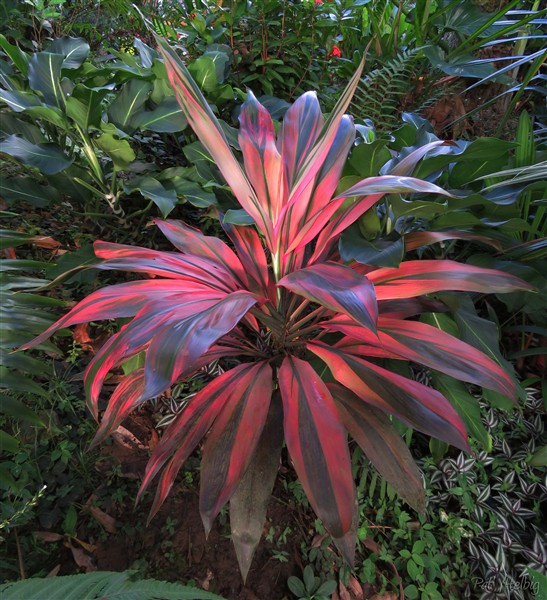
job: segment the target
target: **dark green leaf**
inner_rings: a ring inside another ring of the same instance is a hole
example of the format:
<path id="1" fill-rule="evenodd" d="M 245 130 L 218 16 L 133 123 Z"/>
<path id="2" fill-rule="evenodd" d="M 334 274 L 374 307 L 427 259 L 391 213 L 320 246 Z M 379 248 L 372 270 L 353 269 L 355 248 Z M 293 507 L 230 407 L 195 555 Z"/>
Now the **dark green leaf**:
<path id="1" fill-rule="evenodd" d="M 177 203 L 177 194 L 174 189 L 169 190 L 164 187 L 160 181 L 152 177 L 148 176 L 124 185 L 125 192 L 139 191 L 144 197 L 153 201 L 158 207 L 165 218 L 173 210 Z"/>
<path id="2" fill-rule="evenodd" d="M 89 44 L 82 38 L 63 37 L 55 39 L 48 48 L 48 51 L 57 54 L 63 55 L 62 68 L 65 69 L 76 69 L 80 67 L 89 54 L 90 48 Z"/>
<path id="3" fill-rule="evenodd" d="M 61 77 L 61 70 L 64 59 L 64 55 L 44 52 L 40 52 L 33 55 L 29 62 L 29 69 L 28 76 L 30 87 L 34 90 L 42 93 L 46 102 L 51 105 L 62 108 L 64 104 L 63 94 L 60 83 Z"/>
<path id="4" fill-rule="evenodd" d="M 339 244 L 340 255 L 343 261 L 348 262 L 355 259 L 358 263 L 382 267 L 398 267 L 404 256 L 404 240 L 396 232 L 389 236 L 371 241 L 366 240 L 362 235 L 358 225 L 353 225 L 342 233 Z"/>
<path id="5" fill-rule="evenodd" d="M 15 157 L 24 163 L 37 168 L 43 173 L 47 175 L 51 175 L 59 172 L 67 168 L 74 161 L 64 155 L 60 148 L 54 144 L 33 144 L 22 138 L 15 135 L 11 135 L 0 143 L 0 151 Z"/>
<path id="6" fill-rule="evenodd" d="M 155 132 L 176 132 L 184 130 L 187 125 L 187 121 L 175 97 L 173 96 L 163 100 L 154 110 L 146 111 L 142 111 L 135 114 L 131 121 L 130 125 L 135 128 L 154 131 Z"/>
<path id="7" fill-rule="evenodd" d="M 31 92 L 17 91 L 9 91 L 0 89 L 0 100 L 4 101 L 10 108 L 16 112 L 22 112 L 29 108 L 41 105 L 41 100 L 37 95 Z"/>
<path id="8" fill-rule="evenodd" d="M 22 74 L 26 76 L 28 72 L 28 68 L 29 56 L 24 52 L 17 46 L 10 44 L 4 35 L 0 33 L 0 46 Z"/>
<path id="9" fill-rule="evenodd" d="M 133 115 L 140 111 L 152 89 L 152 84 L 147 81 L 137 79 L 133 79 L 123 85 L 119 94 L 109 107 L 108 114 L 111 121 L 118 127 L 124 131 L 130 133 L 132 129 L 130 122 Z"/>
<path id="10" fill-rule="evenodd" d="M 46 206 L 51 202 L 59 199 L 59 193 L 54 187 L 41 185 L 34 179 L 30 177 L 13 177 L 9 178 L 0 178 L 0 193 L 5 200 L 9 203 L 20 202 L 27 202 L 33 206 L 38 207 L 42 207 Z"/>
<path id="11" fill-rule="evenodd" d="M 20 401 L 6 394 L 0 394 L 0 412 L 13 419 L 26 421 L 33 424 L 41 426 L 45 426 L 45 422 L 24 404 Z"/>

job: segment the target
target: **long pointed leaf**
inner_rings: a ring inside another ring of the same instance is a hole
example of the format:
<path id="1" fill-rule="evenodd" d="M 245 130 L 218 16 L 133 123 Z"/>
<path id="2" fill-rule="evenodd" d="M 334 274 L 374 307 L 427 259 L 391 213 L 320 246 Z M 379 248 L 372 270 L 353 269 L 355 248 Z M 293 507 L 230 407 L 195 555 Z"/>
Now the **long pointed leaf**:
<path id="1" fill-rule="evenodd" d="M 300 481 L 314 510 L 323 521 L 328 531 L 336 538 L 343 538 L 352 528 L 355 506 L 355 494 L 345 430 L 342 425 L 333 400 L 326 386 L 310 365 L 306 362 L 294 357 L 286 357 L 283 362 L 279 372 L 279 381 L 284 410 L 284 427 L 286 444 Z M 346 559 L 351 563 L 354 557 L 346 555 Z"/>
<path id="2" fill-rule="evenodd" d="M 194 396 L 184 409 L 169 426 L 154 451 L 147 465 L 144 477 L 137 498 L 137 502 L 167 461 L 169 462 L 159 482 L 154 502 L 150 513 L 149 520 L 156 514 L 169 492 L 180 468 L 205 434 L 210 428 L 219 412 L 232 395 L 241 394 L 254 377 L 253 365 L 243 364 L 222 374 L 216 378 Z"/>
<path id="3" fill-rule="evenodd" d="M 451 405 L 440 393 L 414 381 L 405 378 L 367 361 L 345 353 L 320 343 L 309 343 L 306 347 L 327 364 L 336 380 L 369 404 L 395 416 L 413 428 L 463 449 L 468 450 L 467 437 L 465 427 L 459 415 Z"/>
<path id="4" fill-rule="evenodd" d="M 419 512 L 425 510 L 425 495 L 420 472 L 406 444 L 387 416 L 383 412 L 368 405 L 348 389 L 336 384 L 329 384 L 328 387 L 336 403 L 344 425 L 368 458 L 381 474 L 409 504 Z"/>
<path id="5" fill-rule="evenodd" d="M 534 287 L 526 282 L 512 275 L 496 270 L 465 265 L 449 260 L 422 260 L 404 262 L 397 268 L 382 268 L 368 273 L 367 277 L 374 283 L 378 300 L 382 300 L 408 298 L 424 294 L 447 290 L 460 291 L 473 291 L 487 293 L 501 293 L 522 290 L 533 291 Z"/>
<path id="6" fill-rule="evenodd" d="M 225 134 L 198 87 L 192 78 L 184 64 L 165 40 L 156 36 L 159 49 L 164 59 L 169 79 L 182 109 L 189 124 L 208 151 L 241 205 L 255 221 L 266 237 L 269 247 L 273 249 L 272 238 L 272 223 L 268 216 L 263 210 L 256 194 L 230 148 Z"/>
<path id="7" fill-rule="evenodd" d="M 153 337 L 147 352 L 145 364 L 145 374 L 146 382 L 144 395 L 149 398 L 153 397 L 164 391 L 185 373 L 192 371 L 194 362 L 221 337 L 233 329 L 257 301 L 257 297 L 250 292 L 239 291 L 230 294 L 212 306 L 206 308 L 176 323 L 170 322 L 160 329 Z"/>
<path id="8" fill-rule="evenodd" d="M 264 428 L 255 452 L 247 469 L 230 500 L 230 519 L 232 539 L 243 579 L 245 581 L 257 546 L 262 536 L 268 504 L 273 489 L 279 466 L 283 441 L 283 413 L 281 400 L 277 392 L 272 399 Z"/>
<path id="9" fill-rule="evenodd" d="M 270 404 L 272 389 L 272 370 L 268 363 L 262 362 L 249 367 L 245 384 L 240 386 L 240 393 L 232 395 L 224 405 L 213 425 L 204 447 L 201 465 L 200 511 L 207 536 L 214 520 L 222 507 L 232 496 L 242 475 L 250 463 L 265 424 Z"/>

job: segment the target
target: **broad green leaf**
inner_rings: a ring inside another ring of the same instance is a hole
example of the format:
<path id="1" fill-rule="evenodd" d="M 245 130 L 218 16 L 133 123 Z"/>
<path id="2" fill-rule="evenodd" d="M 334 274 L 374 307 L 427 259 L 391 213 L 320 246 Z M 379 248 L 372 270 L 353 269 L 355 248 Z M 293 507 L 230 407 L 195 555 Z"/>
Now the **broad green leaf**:
<path id="1" fill-rule="evenodd" d="M 9 91 L 0 89 L 0 100 L 4 101 L 10 108 L 16 112 L 22 112 L 29 108 L 39 106 L 42 104 L 40 98 L 35 94 L 31 92 L 17 91 Z"/>
<path id="2" fill-rule="evenodd" d="M 139 129 L 150 130 L 156 132 L 176 132 L 184 130 L 188 124 L 183 112 L 174 96 L 164 99 L 155 109 L 148 111 L 142 111 L 135 114 L 131 120 L 130 125 L 135 128 Z"/>
<path id="3" fill-rule="evenodd" d="M 63 55 L 62 68 L 65 69 L 75 69 L 79 68 L 88 56 L 90 51 L 90 45 L 82 38 L 63 37 L 55 39 L 48 48 L 48 51 L 54 53 Z"/>
<path id="4" fill-rule="evenodd" d="M 37 168 L 46 175 L 52 175 L 65 169 L 72 164 L 73 160 L 68 158 L 56 144 L 33 144 L 22 138 L 15 135 L 11 135 L 0 143 L 0 152 L 8 154 L 18 159 L 22 162 L 26 164 Z"/>
<path id="5" fill-rule="evenodd" d="M 547 467 L 547 446 L 542 446 L 536 450 L 532 456 L 528 461 L 528 464 L 533 467 L 543 468 Z"/>
<path id="6" fill-rule="evenodd" d="M 26 76 L 28 73 L 28 68 L 29 56 L 24 52 L 17 46 L 10 44 L 4 35 L 0 33 L 0 47 L 12 61 L 22 74 Z"/>
<path id="7" fill-rule="evenodd" d="M 357 176 L 361 179 L 378 175 L 382 166 L 390 160 L 391 154 L 387 146 L 387 140 L 377 140 L 369 144 L 361 144 L 355 147 L 351 152 L 346 168 L 347 170 L 346 175 L 352 174 Z"/>
<path id="8" fill-rule="evenodd" d="M 30 87 L 34 90 L 42 93 L 47 104 L 61 108 L 64 106 L 64 98 L 60 83 L 61 79 L 61 70 L 64 59 L 64 55 L 45 52 L 41 52 L 33 55 L 29 62 L 29 69 L 28 76 Z"/>
<path id="9" fill-rule="evenodd" d="M 100 137 L 93 139 L 93 143 L 101 150 L 111 158 L 117 170 L 124 170 L 128 168 L 130 163 L 134 161 L 136 157 L 135 153 L 126 139 L 120 139 L 118 131 L 114 125 L 110 123 L 107 124 L 103 123 L 101 127 L 103 133 Z"/>
<path id="10" fill-rule="evenodd" d="M 209 58 L 213 61 L 216 71 L 216 77 L 218 84 L 224 83 L 228 67 L 230 60 L 230 58 L 226 51 L 221 50 L 208 47 L 202 56 Z M 230 46 L 227 47 L 231 53 Z"/>
<path id="11" fill-rule="evenodd" d="M 36 598 L 47 598 L 51 600 L 89 600 L 107 599 L 125 600 L 223 600 L 221 597 L 201 589 L 153 579 L 131 581 L 134 571 L 116 572 L 97 571 L 83 574 L 46 578 L 32 578 L 0 585 L 0 594 L 3 600 L 16 600 Z"/>
<path id="12" fill-rule="evenodd" d="M 129 133 L 133 129 L 130 124 L 131 117 L 141 109 L 152 89 L 152 84 L 147 81 L 136 79 L 132 79 L 124 85 L 116 98 L 109 107 L 108 115 L 112 123 L 113 123 L 122 130 Z"/>
<path id="13" fill-rule="evenodd" d="M 160 210 L 163 216 L 166 217 L 173 210 L 177 203 L 177 194 L 175 190 L 171 189 L 169 190 L 164 187 L 160 181 L 152 177 L 148 176 L 133 182 L 124 185 L 125 192 L 139 191 L 144 197 L 153 201 Z"/>
<path id="14" fill-rule="evenodd" d="M 21 202 L 27 202 L 33 206 L 38 207 L 42 207 L 46 206 L 51 202 L 59 199 L 59 193 L 57 189 L 51 186 L 45 186 L 40 184 L 34 179 L 30 177 L 12 177 L 10 178 L 0 178 L 0 194 L 8 203 Z"/>
<path id="15" fill-rule="evenodd" d="M 16 392 L 20 392 L 26 394 L 33 394 L 45 397 L 49 397 L 49 392 L 30 378 L 23 377 L 19 374 L 8 372 L 4 372 L 0 378 L 0 388 L 4 389 L 8 389 Z"/>
<path id="16" fill-rule="evenodd" d="M 34 106 L 36 107 L 31 107 L 25 110 L 25 114 L 38 121 L 45 121 L 54 125 L 60 129 L 66 131 L 70 127 L 64 116 L 63 112 L 58 108 L 51 106 Z"/>
<path id="17" fill-rule="evenodd" d="M 47 141 L 43 133 L 38 126 L 27 122 L 19 118 L 17 115 L 4 112 L 0 121 L 0 131 L 7 136 L 14 134 L 21 136 L 30 142 L 37 144 L 43 143 Z"/>
<path id="18" fill-rule="evenodd" d="M 11 454 L 16 454 L 19 449 L 19 441 L 14 437 L 2 430 L 0 430 L 0 454 L 8 453 Z M 2 590 L 2 586 L 0 586 L 0 591 Z"/>
<path id="19" fill-rule="evenodd" d="M 217 76 L 217 69 L 215 61 L 209 56 L 201 56 L 188 65 L 188 70 L 200 88 L 206 92 L 213 92 L 217 87 L 219 82 Z"/>
<path id="20" fill-rule="evenodd" d="M 102 112 L 102 107 L 101 103 L 105 96 L 109 93 L 109 89 L 92 89 L 82 84 L 77 84 L 73 90 L 71 95 L 66 100 L 66 113 L 72 119 L 86 132 L 90 126 L 100 128 Z"/>

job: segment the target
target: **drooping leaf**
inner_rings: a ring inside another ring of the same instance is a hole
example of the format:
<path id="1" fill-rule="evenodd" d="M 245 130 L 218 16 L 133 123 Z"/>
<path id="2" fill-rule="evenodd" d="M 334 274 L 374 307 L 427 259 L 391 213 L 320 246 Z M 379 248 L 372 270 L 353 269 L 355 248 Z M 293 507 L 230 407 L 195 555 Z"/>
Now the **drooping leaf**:
<path id="1" fill-rule="evenodd" d="M 41 185 L 34 179 L 30 177 L 16 177 L 4 178 L 0 178 L 0 193 L 8 203 L 22 202 L 26 202 L 36 207 L 43 207 L 54 201 L 59 199 L 59 191 L 53 186 Z"/>
<path id="2" fill-rule="evenodd" d="M 136 154 L 127 140 L 120 137 L 120 133 L 114 125 L 110 123 L 101 123 L 101 130 L 104 132 L 98 137 L 93 139 L 93 143 L 112 160 L 114 165 L 117 170 L 124 170 L 128 168 L 131 163 L 135 160 Z"/>
<path id="3" fill-rule="evenodd" d="M 26 76 L 28 72 L 28 68 L 29 56 L 24 52 L 17 46 L 10 43 L 3 34 L 0 34 L 0 47 L 6 54 L 11 60 L 23 75 Z"/>
<path id="4" fill-rule="evenodd" d="M 370 406 L 349 390 L 337 384 L 329 384 L 328 387 L 337 405 L 343 423 L 351 435 L 358 443 L 367 457 L 379 472 L 412 507 L 420 513 L 425 509 L 425 496 L 422 480 L 419 469 L 414 461 L 406 444 L 385 413 Z"/>
<path id="5" fill-rule="evenodd" d="M 233 329 L 257 301 L 256 295 L 246 291 L 236 291 L 209 307 L 176 323 L 171 323 L 159 329 L 152 338 L 147 353 L 145 365 L 145 375 L 146 381 L 144 396 L 148 398 L 156 396 L 181 377 L 183 373 L 192 371 L 194 362 L 204 353 L 221 337 Z"/>
<path id="6" fill-rule="evenodd" d="M 203 456 L 201 464 L 200 511 L 206 534 L 208 534 L 217 515 L 222 507 L 230 498 L 235 490 L 242 475 L 249 465 L 255 451 L 267 418 L 272 391 L 272 370 L 267 362 L 260 362 L 249 366 L 246 385 L 238 395 L 232 395 L 224 404 L 213 424 L 203 449 Z"/>
<path id="7" fill-rule="evenodd" d="M 335 539 L 343 540 L 348 535 L 355 540 L 355 535 L 352 531 L 356 502 L 346 435 L 332 397 L 326 386 L 309 363 L 295 357 L 285 357 L 279 372 L 279 382 L 284 411 L 284 428 L 287 447 L 299 479 L 314 510 L 323 521 L 327 529 Z M 353 561 L 354 544 L 344 544 L 346 551 L 345 558 L 351 565 Z"/>
<path id="8" fill-rule="evenodd" d="M 268 505 L 279 467 L 283 438 L 283 415 L 281 398 L 276 394 L 272 399 L 264 428 L 253 457 L 230 500 L 230 520 L 232 539 L 243 579 L 245 581 L 257 546 L 262 536 Z"/>
<path id="9" fill-rule="evenodd" d="M 241 364 L 217 377 L 195 395 L 184 409 L 168 427 L 154 451 L 147 465 L 137 500 L 141 498 L 143 493 L 164 465 L 169 462 L 161 477 L 149 519 L 154 516 L 166 497 L 180 468 L 205 434 L 210 428 L 222 407 L 232 396 L 236 398 L 245 393 L 247 386 L 251 385 L 256 375 L 256 368 L 248 364 Z"/>
<path id="10" fill-rule="evenodd" d="M 40 98 L 35 94 L 31 92 L 12 90 L 6 90 L 0 89 L 0 100 L 4 102 L 14 111 L 18 113 L 22 112 L 29 108 L 39 106 L 42 104 Z"/>
<path id="11" fill-rule="evenodd" d="M 60 38 L 56 38 L 48 47 L 48 51 L 54 53 L 63 55 L 62 69 L 76 69 L 80 67 L 88 56 L 90 51 L 90 46 L 83 38 L 64 37 Z"/>
<path id="12" fill-rule="evenodd" d="M 66 98 L 66 114 L 86 132 L 92 126 L 99 129 L 100 127 L 103 108 L 102 101 L 109 92 L 107 88 L 99 89 L 93 89 L 79 82 L 74 88 L 70 96 Z"/>
<path id="13" fill-rule="evenodd" d="M 298 294 L 329 309 L 346 314 L 366 328 L 375 331 L 378 316 L 376 299 L 374 294 L 374 290 L 368 279 L 346 266 L 332 262 L 327 262 L 302 269 L 289 274 L 280 280 L 278 285 L 285 287 Z"/>
<path id="14" fill-rule="evenodd" d="M 439 392 L 369 362 L 318 342 L 307 344 L 308 349 L 326 363 L 335 379 L 369 404 L 395 416 L 411 427 L 463 449 L 468 449 L 466 430 L 461 418 L 450 404 Z"/>
<path id="15" fill-rule="evenodd" d="M 61 172 L 72 164 L 73 159 L 67 157 L 58 146 L 52 143 L 42 144 L 32 144 L 23 138 L 16 135 L 12 135 L 0 142 L 0 152 L 8 154 L 18 159 L 26 164 L 38 168 L 44 175 L 51 175 Z"/>

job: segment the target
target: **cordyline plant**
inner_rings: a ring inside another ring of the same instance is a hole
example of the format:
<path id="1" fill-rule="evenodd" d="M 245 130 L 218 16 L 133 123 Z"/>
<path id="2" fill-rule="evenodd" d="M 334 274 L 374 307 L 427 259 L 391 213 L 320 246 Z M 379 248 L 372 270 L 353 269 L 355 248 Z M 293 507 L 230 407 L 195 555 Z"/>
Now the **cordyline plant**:
<path id="1" fill-rule="evenodd" d="M 347 439 L 348 431 L 379 471 L 415 509 L 425 507 L 420 474 L 388 415 L 418 430 L 461 448 L 468 448 L 465 426 L 457 412 L 439 392 L 381 367 L 378 358 L 409 360 L 512 397 L 516 394 L 512 380 L 495 362 L 474 348 L 440 330 L 410 318 L 433 309 L 428 294 L 444 290 L 507 292 L 530 287 L 511 275 L 446 260 L 403 262 L 397 269 L 342 263 L 336 248 L 340 234 L 386 193 L 446 192 L 432 184 L 409 177 L 387 176 L 367 178 L 336 196 L 341 171 L 356 136 L 352 119 L 344 114 L 360 76 L 357 72 L 327 121 L 323 118 L 315 93 L 304 93 L 287 112 L 277 139 L 269 112 L 250 93 L 241 110 L 239 140 L 244 166 L 234 157 L 221 127 L 183 63 L 163 40 L 158 40 L 173 88 L 191 126 L 214 160 L 243 209 L 254 221 L 255 227 L 222 223 L 231 245 L 174 220 L 157 221 L 157 225 L 178 251 L 166 252 L 99 241 L 94 244 L 99 268 L 141 272 L 153 278 L 110 286 L 91 294 L 28 346 L 37 345 L 59 329 L 81 322 L 132 317 L 97 353 L 86 371 L 85 384 L 90 410 L 98 420 L 98 397 L 107 374 L 138 353 L 145 352 L 144 367 L 133 371 L 118 384 L 103 415 L 95 442 L 103 440 L 136 408 L 216 359 L 235 356 L 238 364 L 200 390 L 167 429 L 148 462 L 139 497 L 161 471 L 151 516 L 155 515 L 171 489 L 180 468 L 205 435 L 201 471 L 200 510 L 207 534 L 223 505 L 230 499 L 233 540 L 242 573 L 245 578 L 263 527 L 267 503 L 275 481 L 283 440 L 309 501 L 349 563 L 353 561 L 356 533 L 356 498 Z"/>

